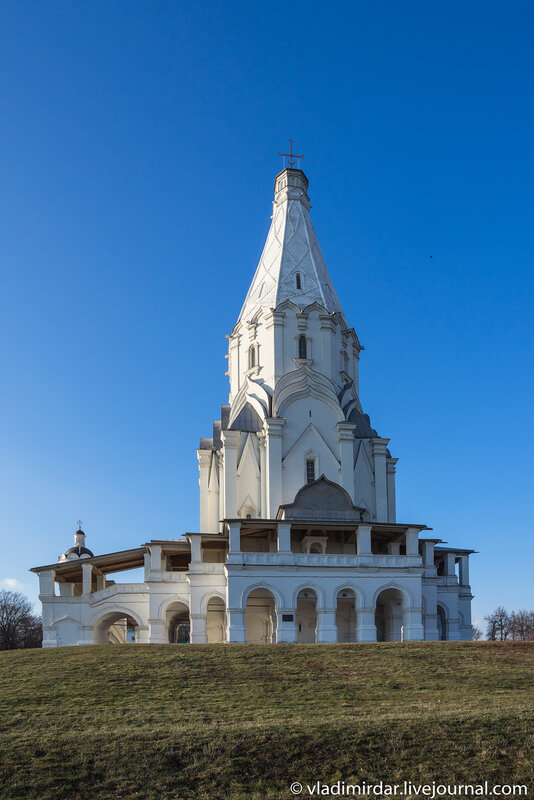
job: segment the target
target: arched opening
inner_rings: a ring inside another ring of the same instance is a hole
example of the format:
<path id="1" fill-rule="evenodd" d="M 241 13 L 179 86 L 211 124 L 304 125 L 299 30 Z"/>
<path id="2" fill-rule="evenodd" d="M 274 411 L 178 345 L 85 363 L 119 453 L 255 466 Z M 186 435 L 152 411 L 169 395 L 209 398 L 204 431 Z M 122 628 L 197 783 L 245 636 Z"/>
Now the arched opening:
<path id="1" fill-rule="evenodd" d="M 254 345 L 250 345 L 248 353 L 249 369 L 255 368 L 256 364 L 256 349 Z"/>
<path id="2" fill-rule="evenodd" d="M 307 340 L 305 335 L 300 335 L 298 341 L 298 349 L 299 359 L 307 359 Z"/>
<path id="3" fill-rule="evenodd" d="M 272 593 L 268 589 L 258 588 L 249 593 L 246 600 L 245 617 L 246 643 L 274 643 L 276 639 L 277 620 L 275 599 Z"/>
<path id="4" fill-rule="evenodd" d="M 375 620 L 377 632 L 377 641 L 402 641 L 403 637 L 403 604 L 404 600 L 402 592 L 395 588 L 389 588 L 384 590 L 378 595 L 376 603 Z"/>
<path id="5" fill-rule="evenodd" d="M 190 642 L 190 623 L 189 610 L 186 604 L 177 600 L 167 607 L 165 614 L 165 621 L 168 634 L 168 639 L 171 644 L 181 644 Z"/>
<path id="6" fill-rule="evenodd" d="M 296 273 L 296 289 L 301 291 L 302 287 L 301 275 L 300 273 Z"/>
<path id="7" fill-rule="evenodd" d="M 113 644 L 136 643 L 138 640 L 137 630 L 138 628 L 137 623 L 132 617 L 121 612 L 111 612 L 98 620 L 93 629 L 93 639 L 94 643 L 103 644 Z"/>
<path id="8" fill-rule="evenodd" d="M 317 612 L 316 608 L 317 602 L 317 597 L 315 591 L 311 589 L 302 589 L 297 596 L 296 613 L 297 637 L 297 643 L 315 643 L 317 640 Z"/>
<path id="9" fill-rule="evenodd" d="M 222 599 L 218 597 L 214 597 L 209 600 L 207 607 L 206 619 L 207 643 L 219 643 L 226 641 L 226 622 L 225 605 Z"/>
<path id="10" fill-rule="evenodd" d="M 447 615 L 443 605 L 437 604 L 437 617 L 438 637 L 440 641 L 446 641 L 448 638 L 448 630 Z"/>
<path id="11" fill-rule="evenodd" d="M 351 589 L 346 588 L 339 591 L 337 596 L 336 613 L 336 622 L 338 638 L 337 642 L 356 642 L 356 626 L 357 622 L 356 609 L 356 599 L 355 592 Z"/>

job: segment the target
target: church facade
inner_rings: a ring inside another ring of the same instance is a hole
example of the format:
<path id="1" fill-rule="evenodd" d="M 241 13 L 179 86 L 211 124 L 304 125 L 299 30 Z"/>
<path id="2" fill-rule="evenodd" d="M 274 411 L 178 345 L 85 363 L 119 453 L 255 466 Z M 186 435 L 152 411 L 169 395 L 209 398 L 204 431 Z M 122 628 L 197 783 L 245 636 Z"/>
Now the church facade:
<path id="1" fill-rule="evenodd" d="M 424 524 L 397 522 L 395 491 L 396 460 L 389 451 L 389 440 L 377 434 L 359 399 L 359 359 L 362 348 L 355 330 L 349 326 L 329 275 L 311 220 L 307 178 L 300 169 L 286 168 L 276 177 L 272 222 L 260 261 L 234 329 L 228 336 L 229 400 L 214 423 L 211 437 L 201 439 L 198 454 L 200 494 L 200 527 L 178 539 L 153 539 L 131 550 L 95 555 L 86 547 L 84 531 L 75 532 L 75 543 L 56 562 L 32 569 L 39 576 L 45 647 L 112 642 L 170 643 L 189 642 L 315 643 L 471 639 L 471 597 L 468 549 L 449 547 Z M 109 576 L 140 567 L 145 571 L 143 583 L 114 582 Z"/>

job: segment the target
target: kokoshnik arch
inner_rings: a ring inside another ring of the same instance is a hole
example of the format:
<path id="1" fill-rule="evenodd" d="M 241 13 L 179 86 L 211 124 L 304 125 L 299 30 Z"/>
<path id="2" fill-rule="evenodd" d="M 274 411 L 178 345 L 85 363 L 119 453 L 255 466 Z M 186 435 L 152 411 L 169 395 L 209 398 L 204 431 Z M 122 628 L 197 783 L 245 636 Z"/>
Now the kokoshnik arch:
<path id="1" fill-rule="evenodd" d="M 272 222 L 261 258 L 229 342 L 228 367 L 230 394 L 210 437 L 201 439 L 198 451 L 200 495 L 200 530 L 176 539 L 153 539 L 130 550 L 95 556 L 85 545 L 85 534 L 79 528 L 73 545 L 54 563 L 32 569 L 39 576 L 45 647 L 106 642 L 172 643 L 177 642 L 351 642 L 471 639 L 471 594 L 468 569 L 470 550 L 446 546 L 426 525 L 396 521 L 395 474 L 397 461 L 388 450 L 389 439 L 377 435 L 360 403 L 358 371 L 361 346 L 355 330 L 348 325 L 322 255 L 309 214 L 308 180 L 301 169 L 286 168 L 275 179 Z M 144 566 L 143 583 L 115 583 L 108 575 Z"/>

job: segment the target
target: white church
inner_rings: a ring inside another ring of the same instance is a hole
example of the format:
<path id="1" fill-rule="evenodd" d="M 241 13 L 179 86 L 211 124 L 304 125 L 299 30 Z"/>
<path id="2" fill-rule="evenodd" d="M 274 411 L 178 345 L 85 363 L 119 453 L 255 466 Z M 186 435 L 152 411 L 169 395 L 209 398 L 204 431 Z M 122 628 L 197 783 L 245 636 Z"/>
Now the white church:
<path id="1" fill-rule="evenodd" d="M 377 435 L 359 400 L 359 358 L 362 347 L 355 331 L 347 322 L 328 271 L 311 221 L 307 176 L 291 162 L 275 179 L 272 222 L 261 258 L 235 326 L 228 337 L 229 403 L 222 406 L 210 438 L 201 438 L 199 447 L 200 529 L 176 539 L 153 539 L 129 550 L 93 555 L 80 528 L 74 535 L 74 544 L 53 563 L 32 569 L 39 576 L 45 647 L 115 642 L 150 643 L 316 643 L 437 640 L 467 640 L 471 638 L 471 592 L 469 580 L 469 550 L 451 547 L 435 536 L 426 525 L 396 520 L 395 477 L 397 460 L 388 449 L 389 439 Z M 135 568 L 144 569 L 144 582 L 116 582 L 110 577 Z"/>

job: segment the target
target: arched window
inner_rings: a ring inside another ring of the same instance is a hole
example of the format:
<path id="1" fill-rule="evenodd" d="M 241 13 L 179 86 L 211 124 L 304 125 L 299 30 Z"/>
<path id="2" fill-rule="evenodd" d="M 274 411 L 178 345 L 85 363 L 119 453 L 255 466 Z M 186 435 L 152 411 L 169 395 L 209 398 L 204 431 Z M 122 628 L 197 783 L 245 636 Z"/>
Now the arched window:
<path id="1" fill-rule="evenodd" d="M 251 369 L 256 366 L 256 350 L 254 345 L 250 345 L 248 353 L 249 365 L 249 369 Z"/>
<path id="2" fill-rule="evenodd" d="M 308 484 L 315 481 L 315 459 L 309 457 L 306 461 L 306 480 Z"/>
<path id="3" fill-rule="evenodd" d="M 307 359 L 307 343 L 306 336 L 300 335 L 298 342 L 298 349 L 299 359 Z"/>
<path id="4" fill-rule="evenodd" d="M 302 288 L 301 279 L 301 275 L 302 274 L 298 273 L 296 275 L 296 288 L 297 290 L 301 290 Z"/>

